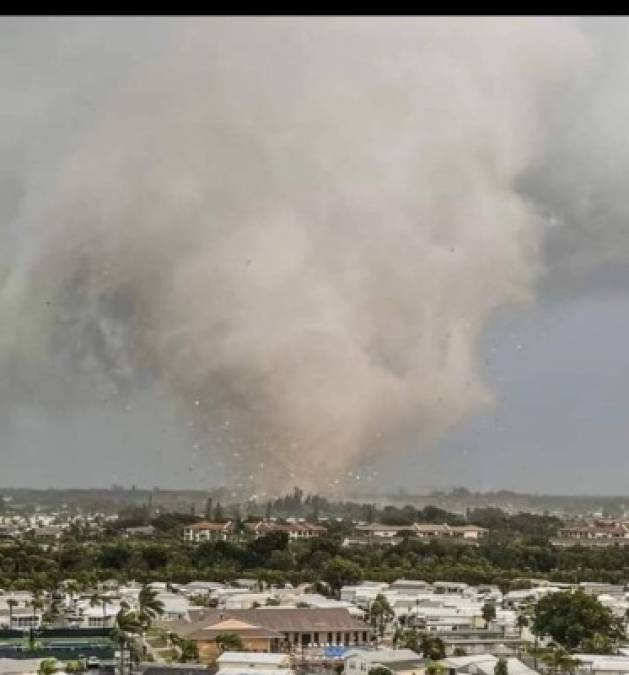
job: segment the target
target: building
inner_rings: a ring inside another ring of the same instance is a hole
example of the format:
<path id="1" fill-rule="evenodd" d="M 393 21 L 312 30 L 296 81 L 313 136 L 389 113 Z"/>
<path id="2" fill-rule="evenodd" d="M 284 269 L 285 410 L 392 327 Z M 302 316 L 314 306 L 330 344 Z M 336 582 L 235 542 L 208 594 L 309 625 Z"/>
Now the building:
<path id="1" fill-rule="evenodd" d="M 0 540 L 5 539 L 13 539 L 18 536 L 19 530 L 16 526 L 10 523 L 0 523 Z"/>
<path id="2" fill-rule="evenodd" d="M 513 656 L 518 654 L 521 648 L 521 642 L 518 635 L 506 635 L 501 632 L 478 630 L 460 630 L 439 632 L 439 637 L 443 640 L 446 654 L 451 657 L 461 648 L 469 656 Z"/>
<path id="3" fill-rule="evenodd" d="M 63 536 L 64 530 L 62 527 L 51 525 L 46 525 L 33 528 L 29 533 L 37 540 L 47 542 L 53 542 L 58 540 Z"/>
<path id="4" fill-rule="evenodd" d="M 617 655 L 600 655 L 578 654 L 578 672 L 589 675 L 624 675 L 629 672 L 629 656 Z"/>
<path id="5" fill-rule="evenodd" d="M 0 675 L 37 675 L 43 658 L 29 659 L 0 658 Z"/>
<path id="6" fill-rule="evenodd" d="M 473 541 L 487 537 L 489 533 L 489 529 L 470 524 L 461 526 L 453 526 L 450 528 L 451 532 L 451 536 L 458 539 L 473 540 Z"/>
<path id="7" fill-rule="evenodd" d="M 584 545 L 592 546 L 616 544 L 621 545 L 629 545 L 629 522 L 612 519 L 598 519 L 591 522 L 585 523 L 575 523 L 562 527 L 559 531 L 559 537 L 552 542 L 557 545 L 573 545 L 577 543 Z"/>
<path id="8" fill-rule="evenodd" d="M 294 671 L 291 668 L 290 659 L 287 654 L 273 654 L 261 652 L 225 652 L 216 659 L 219 668 L 218 675 L 241 675 L 245 672 L 253 672 L 259 675 L 294 675 Z"/>
<path id="9" fill-rule="evenodd" d="M 355 528 L 356 532 L 360 535 L 366 536 L 370 539 L 388 539 L 401 537 L 405 534 L 417 534 L 413 525 L 387 525 L 376 523 L 371 523 L 364 525 L 360 525 Z"/>
<path id="10" fill-rule="evenodd" d="M 481 654 L 456 657 L 449 657 L 439 661 L 446 675 L 494 675 L 494 670 L 499 657 L 489 654 Z M 516 658 L 506 658 L 507 664 L 507 672 L 511 675 L 537 675 L 537 671 L 530 668 Z"/>
<path id="11" fill-rule="evenodd" d="M 374 523 L 356 526 L 355 531 L 359 538 L 347 540 L 346 545 L 370 543 L 397 544 L 405 537 L 416 537 L 423 540 L 427 540 L 449 538 L 468 543 L 475 542 L 487 536 L 490 532 L 485 528 L 470 524 L 459 526 L 452 526 L 445 523 L 441 524 L 435 523 L 415 523 L 411 525 L 387 525 Z"/>
<path id="12" fill-rule="evenodd" d="M 285 652 L 329 646 L 355 647 L 370 644 L 372 632 L 371 627 L 351 614 L 346 608 L 328 608 L 322 609 L 302 608 L 267 607 L 254 609 L 221 611 L 213 610 L 197 613 L 195 622 L 180 622 L 176 624 L 164 624 L 165 628 L 195 642 L 203 659 L 210 660 L 217 655 L 216 636 L 225 633 L 235 633 L 240 637 L 246 650 L 264 652 Z"/>
<path id="13" fill-rule="evenodd" d="M 207 665 L 192 663 L 177 663 L 173 664 L 161 663 L 144 663 L 140 664 L 139 669 L 140 675 L 215 675 L 216 669 L 209 669 Z"/>
<path id="14" fill-rule="evenodd" d="M 246 523 L 245 526 L 247 532 L 251 535 L 257 538 L 270 533 L 282 532 L 287 534 L 290 540 L 305 539 L 321 536 L 328 531 L 325 527 L 315 524 L 307 522 L 285 523 L 281 523 L 270 521 L 260 521 L 256 523 Z"/>
<path id="15" fill-rule="evenodd" d="M 228 540 L 234 533 L 234 527 L 232 522 L 220 523 L 205 521 L 183 527 L 183 541 L 196 543 L 214 540 Z"/>
<path id="16" fill-rule="evenodd" d="M 215 640 L 219 635 L 232 634 L 237 635 L 242 642 L 243 648 L 247 651 L 270 653 L 268 652 L 278 652 L 284 637 L 282 633 L 226 614 L 215 614 L 213 617 L 187 624 L 183 623 L 166 627 L 181 637 L 194 642 L 198 649 L 200 660 L 213 663 L 220 652 L 220 647 Z"/>
<path id="17" fill-rule="evenodd" d="M 354 649 L 347 652 L 344 659 L 344 675 L 367 675 L 372 668 L 383 667 L 390 671 L 393 675 L 423 675 L 425 668 L 425 660 L 415 652 L 409 649 L 382 649 L 368 650 Z"/>

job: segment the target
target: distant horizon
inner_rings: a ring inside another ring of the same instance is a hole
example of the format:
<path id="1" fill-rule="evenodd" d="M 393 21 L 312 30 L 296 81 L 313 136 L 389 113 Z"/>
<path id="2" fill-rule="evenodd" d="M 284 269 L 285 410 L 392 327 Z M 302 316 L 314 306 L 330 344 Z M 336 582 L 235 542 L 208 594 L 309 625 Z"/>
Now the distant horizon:
<path id="1" fill-rule="evenodd" d="M 541 499 L 596 499 L 611 500 L 616 499 L 629 501 L 629 494 L 607 494 L 582 492 L 576 493 L 558 493 L 520 492 L 508 489 L 497 489 L 481 491 L 477 491 L 460 486 L 450 488 L 438 487 L 425 489 L 420 492 L 413 492 L 407 489 L 401 489 L 397 492 L 391 491 L 334 494 L 314 491 L 303 491 L 304 496 L 319 496 L 333 502 L 340 501 L 348 501 L 372 498 L 388 498 L 397 499 L 412 498 L 425 499 L 434 496 L 458 497 L 462 498 L 466 495 L 458 495 L 454 494 L 457 490 L 466 489 L 469 495 L 478 497 L 489 496 L 512 495 L 518 497 Z M 0 487 L 0 497 L 5 491 L 56 492 L 137 492 L 153 493 L 157 492 L 205 494 L 222 491 L 231 491 L 228 486 L 217 486 L 205 489 L 194 487 L 169 487 L 161 485 L 150 487 L 130 484 L 105 487 L 48 487 L 6 486 Z M 279 498 L 291 494 L 292 489 L 272 495 L 267 495 L 256 500 L 257 495 L 246 496 L 241 494 L 240 498 L 263 502 L 269 499 Z"/>

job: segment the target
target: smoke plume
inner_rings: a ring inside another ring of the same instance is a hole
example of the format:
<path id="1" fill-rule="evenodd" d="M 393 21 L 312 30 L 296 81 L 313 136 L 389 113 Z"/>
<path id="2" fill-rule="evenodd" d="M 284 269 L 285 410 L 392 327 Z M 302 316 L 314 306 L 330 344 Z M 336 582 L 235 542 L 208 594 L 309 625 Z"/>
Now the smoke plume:
<path id="1" fill-rule="evenodd" d="M 592 63 L 591 47 L 577 23 L 557 20 L 183 19 L 169 21 L 56 21 L 4 27 L 16 35 L 4 49 L 2 76 L 13 96 L 2 138 L 3 252 L 0 256 L 0 351 L 4 422 L 10 426 L 27 401 L 62 416 L 98 401 L 105 407 L 133 392 L 157 387 L 199 439 L 209 462 L 226 461 L 230 480 L 261 490 L 332 487 L 369 457 L 395 452 L 410 439 L 419 448 L 492 399 L 478 372 L 476 340 L 494 310 L 507 304 L 529 301 L 543 268 L 543 246 L 553 197 L 561 188 L 543 180 L 553 159 L 553 102 L 565 92 L 576 92 Z M 39 62 L 16 61 L 10 50 L 22 39 L 42 50 Z"/>

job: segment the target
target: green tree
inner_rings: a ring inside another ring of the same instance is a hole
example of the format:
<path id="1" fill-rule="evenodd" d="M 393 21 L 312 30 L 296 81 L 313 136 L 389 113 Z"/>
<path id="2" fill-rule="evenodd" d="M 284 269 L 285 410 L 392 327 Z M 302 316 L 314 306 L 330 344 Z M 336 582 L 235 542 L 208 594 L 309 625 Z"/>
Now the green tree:
<path id="1" fill-rule="evenodd" d="M 38 668 L 38 675 L 52 675 L 58 671 L 60 667 L 56 659 L 52 658 L 47 658 L 42 660 Z"/>
<path id="2" fill-rule="evenodd" d="M 122 606 L 116 616 L 115 624 L 111 632 L 112 639 L 120 645 L 120 662 L 119 671 L 120 675 L 124 675 L 125 669 L 125 648 L 131 645 L 132 636 L 142 633 L 143 628 L 142 624 L 136 613 Z"/>
<path id="3" fill-rule="evenodd" d="M 344 585 L 356 583 L 362 580 L 363 576 L 362 569 L 355 563 L 337 555 L 327 562 L 323 569 L 323 578 L 337 594 Z"/>
<path id="4" fill-rule="evenodd" d="M 574 673 L 580 663 L 578 659 L 573 657 L 563 648 L 559 647 L 551 650 L 541 656 L 541 660 L 546 666 L 549 673 L 557 674 L 558 673 Z"/>
<path id="5" fill-rule="evenodd" d="M 9 598 L 11 599 L 7 600 L 7 604 L 9 612 L 9 626 L 10 630 L 12 628 L 13 612 L 14 608 L 18 606 L 18 601 L 13 598 Z"/>
<path id="6" fill-rule="evenodd" d="M 507 660 L 501 657 L 496 663 L 494 669 L 494 675 L 508 675 L 508 665 Z"/>
<path id="7" fill-rule="evenodd" d="M 393 643 L 395 647 L 400 648 L 410 649 L 418 653 L 421 652 L 421 645 L 420 634 L 415 629 L 407 629 L 405 630 L 397 629 L 394 634 L 393 639 Z"/>
<path id="8" fill-rule="evenodd" d="M 244 646 L 240 636 L 234 633 L 222 633 L 216 636 L 215 641 L 221 652 L 228 651 L 244 651 Z"/>
<path id="9" fill-rule="evenodd" d="M 623 638 L 624 633 L 622 621 L 614 617 L 611 611 L 605 607 L 596 599 L 580 591 L 572 593 L 568 592 L 553 593 L 539 600 L 534 609 L 532 628 L 534 634 L 540 637 L 546 635 L 550 636 L 553 641 L 570 650 L 577 649 L 583 646 L 584 641 L 591 640 L 597 635 L 605 637 L 615 643 Z"/>
<path id="10" fill-rule="evenodd" d="M 426 665 L 425 669 L 426 675 L 441 675 L 445 672 L 445 667 L 440 663 L 436 661 L 429 661 Z"/>
<path id="11" fill-rule="evenodd" d="M 138 616 L 140 622 L 145 629 L 148 629 L 154 619 L 163 614 L 164 610 L 164 605 L 162 601 L 158 599 L 158 592 L 146 584 L 141 590 L 138 597 L 138 607 L 139 611 Z"/>
<path id="12" fill-rule="evenodd" d="M 369 610 L 370 620 L 373 627 L 377 629 L 378 633 L 382 637 L 384 634 L 387 623 L 393 619 L 395 615 L 394 612 L 387 599 L 383 594 L 378 594 L 372 603 L 370 603 Z"/>
<path id="13" fill-rule="evenodd" d="M 369 675 L 392 675 L 392 671 L 387 668 L 384 666 L 378 665 L 380 666 L 375 666 L 371 667 L 368 671 Z"/>
<path id="14" fill-rule="evenodd" d="M 617 645 L 616 643 L 607 636 L 597 633 L 591 638 L 585 639 L 583 642 L 582 647 L 585 652 L 595 654 L 615 654 Z"/>
<path id="15" fill-rule="evenodd" d="M 180 648 L 181 652 L 180 661 L 185 663 L 190 662 L 195 662 L 199 660 L 199 653 L 197 645 L 194 641 L 185 639 L 181 643 Z"/>
<path id="16" fill-rule="evenodd" d="M 482 616 L 485 622 L 486 628 L 491 621 L 495 620 L 496 616 L 496 609 L 494 604 L 490 602 L 485 602 L 482 608 Z"/>
<path id="17" fill-rule="evenodd" d="M 445 646 L 443 640 L 439 637 L 433 634 L 427 632 L 420 635 L 420 646 L 423 657 L 432 661 L 437 661 L 445 658 Z"/>

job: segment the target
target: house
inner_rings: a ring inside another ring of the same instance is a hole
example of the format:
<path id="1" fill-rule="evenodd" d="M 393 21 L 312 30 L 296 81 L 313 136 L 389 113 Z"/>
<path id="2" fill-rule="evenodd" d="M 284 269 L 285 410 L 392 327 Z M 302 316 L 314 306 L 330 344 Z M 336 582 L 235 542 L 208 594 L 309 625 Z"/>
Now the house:
<path id="1" fill-rule="evenodd" d="M 625 545 L 629 544 L 629 522 L 612 519 L 598 519 L 588 523 L 577 523 L 565 526 L 559 530 L 559 538 L 552 541 L 557 545 L 573 545 L 576 543 L 587 545 L 607 545 L 614 544 Z"/>
<path id="2" fill-rule="evenodd" d="M 438 538 L 449 537 L 453 534 L 452 529 L 448 524 L 415 523 L 413 527 L 416 535 L 420 538 Z"/>
<path id="3" fill-rule="evenodd" d="M 367 675 L 372 668 L 383 667 L 395 675 L 423 675 L 425 668 L 425 660 L 415 652 L 409 649 L 380 649 L 370 650 L 352 649 L 345 654 L 343 675 Z"/>
<path id="4" fill-rule="evenodd" d="M 456 630 L 439 632 L 439 636 L 443 641 L 447 656 L 453 656 L 459 649 L 463 649 L 468 656 L 484 656 L 488 655 L 511 656 L 518 654 L 521 647 L 521 642 L 518 635 L 512 635 L 508 636 L 501 632 L 481 630 Z"/>
<path id="5" fill-rule="evenodd" d="M 316 648 L 335 645 L 348 646 L 358 646 L 370 644 L 372 628 L 343 608 L 301 608 L 267 607 L 254 609 L 236 610 L 208 610 L 196 613 L 196 621 L 164 624 L 165 628 L 197 643 L 200 654 L 204 660 L 210 660 L 217 654 L 216 636 L 222 633 L 235 633 L 241 638 L 246 650 L 265 652 L 274 651 L 291 651 L 304 648 Z"/>
<path id="6" fill-rule="evenodd" d="M 40 665 L 43 659 L 42 658 L 26 659 L 0 658 L 0 675 L 38 675 Z"/>
<path id="7" fill-rule="evenodd" d="M 43 611 L 28 608 L 14 607 L 11 612 L 7 611 L 5 615 L 0 619 L 0 623 L 3 623 L 13 630 L 21 630 L 31 628 L 37 629 L 41 627 L 43 619 Z"/>
<path id="8" fill-rule="evenodd" d="M 470 524 L 460 526 L 453 526 L 450 528 L 452 537 L 459 539 L 470 540 L 476 540 L 484 538 L 489 534 L 489 529 Z"/>
<path id="9" fill-rule="evenodd" d="M 205 521 L 183 527 L 183 541 L 196 543 L 214 540 L 228 540 L 234 533 L 234 526 L 232 522 L 220 523 Z"/>
<path id="10" fill-rule="evenodd" d="M 116 615 L 120 609 L 120 602 L 113 603 L 104 599 L 95 604 L 88 600 L 80 600 L 76 602 L 73 614 L 66 617 L 69 625 L 74 628 L 108 628 L 113 626 L 115 621 Z"/>
<path id="11" fill-rule="evenodd" d="M 577 672 L 585 674 L 598 675 L 625 675 L 629 670 L 629 656 L 619 655 L 602 655 L 578 654 L 579 663 Z"/>
<path id="12" fill-rule="evenodd" d="M 495 666 L 498 661 L 498 657 L 490 654 L 484 654 L 463 656 L 457 657 L 449 657 L 438 662 L 445 671 L 445 675 L 494 675 Z M 507 672 L 511 675 L 537 675 L 537 671 L 530 668 L 516 658 L 507 658 Z"/>
<path id="13" fill-rule="evenodd" d="M 445 523 L 415 523 L 411 525 L 387 525 L 373 523 L 364 525 L 360 525 L 355 528 L 356 532 L 362 539 L 350 539 L 345 542 L 346 546 L 368 543 L 384 543 L 395 544 L 400 542 L 402 537 L 412 536 L 425 540 L 450 538 L 467 543 L 472 543 L 487 536 L 489 531 L 485 528 L 470 524 L 459 526 L 451 526 Z"/>
<path id="14" fill-rule="evenodd" d="M 414 526 L 396 525 L 387 525 L 374 523 L 364 525 L 360 525 L 355 528 L 356 532 L 369 538 L 384 539 L 399 537 L 404 533 L 416 534 Z"/>
<path id="15" fill-rule="evenodd" d="M 245 528 L 248 533 L 256 538 L 272 533 L 280 532 L 287 533 L 289 540 L 306 539 L 320 536 L 328 532 L 325 527 L 315 524 L 307 522 L 285 523 L 281 523 L 270 521 L 260 521 L 256 523 L 246 523 Z"/>
<path id="16" fill-rule="evenodd" d="M 172 664 L 162 663 L 140 663 L 139 670 L 140 675 L 215 675 L 217 668 L 210 669 L 207 665 L 192 663 L 176 663 Z"/>
<path id="17" fill-rule="evenodd" d="M 62 537 L 64 530 L 60 527 L 52 525 L 34 527 L 30 532 L 35 539 L 42 541 L 51 542 L 59 540 Z"/>
<path id="18" fill-rule="evenodd" d="M 197 596 L 205 598 L 209 598 L 212 593 L 219 589 L 225 588 L 225 584 L 218 582 L 192 581 L 181 588 L 183 594 L 187 596 Z"/>
<path id="19" fill-rule="evenodd" d="M 294 671 L 291 668 L 290 659 L 287 654 L 273 654 L 262 652 L 225 652 L 216 659 L 219 668 L 218 675 L 242 675 L 243 672 L 253 672 L 259 675 L 294 675 Z"/>
<path id="20" fill-rule="evenodd" d="M 213 617 L 187 624 L 183 622 L 176 625 L 166 626 L 168 630 L 176 633 L 181 637 L 195 643 L 198 649 L 200 660 L 208 662 L 213 662 L 221 651 L 215 640 L 219 635 L 234 634 L 239 637 L 246 651 L 263 652 L 277 652 L 284 637 L 280 632 L 222 613 L 214 613 Z"/>
<path id="21" fill-rule="evenodd" d="M 17 536 L 19 532 L 18 527 L 10 523 L 0 523 L 0 539 L 13 539 Z"/>
<path id="22" fill-rule="evenodd" d="M 432 587 L 428 582 L 421 580 L 410 580 L 401 578 L 393 582 L 389 585 L 390 589 L 400 592 L 421 593 L 430 592 Z"/>

